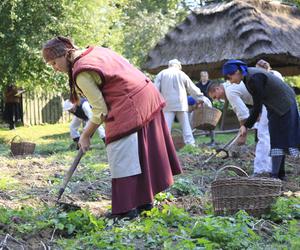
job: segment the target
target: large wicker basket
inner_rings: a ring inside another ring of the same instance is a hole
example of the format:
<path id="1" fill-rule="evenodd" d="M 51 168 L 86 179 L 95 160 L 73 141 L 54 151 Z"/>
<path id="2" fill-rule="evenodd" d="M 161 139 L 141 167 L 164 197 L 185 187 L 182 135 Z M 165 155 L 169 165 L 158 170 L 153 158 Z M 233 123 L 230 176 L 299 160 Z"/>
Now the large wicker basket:
<path id="1" fill-rule="evenodd" d="M 185 146 L 185 145 L 181 131 L 178 129 L 173 129 L 171 135 L 172 133 L 172 137 L 174 145 L 176 150 L 179 150 Z"/>
<path id="2" fill-rule="evenodd" d="M 192 116 L 192 128 L 196 128 L 202 130 L 214 130 L 222 114 L 223 113 L 219 110 L 213 107 L 209 107 L 205 106 L 203 107 L 201 107 L 194 110 Z"/>
<path id="3" fill-rule="evenodd" d="M 20 136 L 16 136 L 12 139 L 11 144 L 11 151 L 12 155 L 16 156 L 17 155 L 26 155 L 31 154 L 34 152 L 36 144 L 29 142 L 24 141 Z"/>
<path id="4" fill-rule="evenodd" d="M 217 172 L 216 179 L 211 183 L 212 198 L 215 215 L 230 215 L 235 213 L 240 210 L 245 210 L 251 215 L 256 216 L 260 216 L 268 211 L 275 198 L 280 196 L 282 184 L 280 180 L 269 178 L 264 178 L 248 177 L 246 173 L 241 169 L 235 166 L 230 165 L 222 168 Z M 244 175 L 245 177 L 235 177 L 217 178 L 220 172 L 227 169 L 229 169 Z"/>

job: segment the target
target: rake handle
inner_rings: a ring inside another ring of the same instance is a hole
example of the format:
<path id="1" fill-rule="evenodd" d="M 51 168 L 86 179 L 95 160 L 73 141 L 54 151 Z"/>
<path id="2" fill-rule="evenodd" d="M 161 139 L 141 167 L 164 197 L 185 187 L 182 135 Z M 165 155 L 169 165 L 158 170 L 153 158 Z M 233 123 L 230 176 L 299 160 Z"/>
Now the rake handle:
<path id="1" fill-rule="evenodd" d="M 81 159 L 84 154 L 81 148 L 80 148 L 71 166 L 67 172 L 64 178 L 63 184 L 59 190 L 58 199 L 57 197 L 57 202 L 59 201 L 61 197 L 64 192 L 66 187 L 75 171 Z"/>
<path id="2" fill-rule="evenodd" d="M 213 154 L 206 159 L 200 166 L 201 167 L 202 167 L 221 152 L 225 152 L 226 156 L 221 158 L 224 159 L 225 159 L 229 157 L 229 155 L 228 150 L 233 146 L 231 145 L 235 144 L 238 139 L 240 135 L 240 133 L 238 133 L 238 134 L 223 146 L 223 147 L 216 150 L 216 153 Z"/>

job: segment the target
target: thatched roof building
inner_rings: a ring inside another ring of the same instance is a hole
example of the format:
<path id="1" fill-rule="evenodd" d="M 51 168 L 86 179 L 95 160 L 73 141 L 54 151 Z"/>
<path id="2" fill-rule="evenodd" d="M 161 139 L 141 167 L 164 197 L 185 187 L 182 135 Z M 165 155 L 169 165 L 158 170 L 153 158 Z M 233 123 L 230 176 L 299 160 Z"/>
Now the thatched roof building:
<path id="1" fill-rule="evenodd" d="M 241 59 L 253 66 L 258 59 L 264 59 L 270 62 L 273 69 L 277 69 L 284 75 L 296 75 L 300 74 L 300 10 L 295 7 L 280 3 L 276 1 L 258 0 L 236 0 L 226 3 L 212 4 L 204 7 L 192 13 L 180 24 L 165 35 L 149 53 L 144 69 L 150 73 L 155 74 L 167 66 L 169 60 L 175 58 L 179 59 L 182 63 L 184 71 L 194 79 L 199 79 L 199 71 L 204 70 L 208 70 L 211 78 L 216 78 L 221 76 L 221 67 L 224 62 L 229 59 Z"/>

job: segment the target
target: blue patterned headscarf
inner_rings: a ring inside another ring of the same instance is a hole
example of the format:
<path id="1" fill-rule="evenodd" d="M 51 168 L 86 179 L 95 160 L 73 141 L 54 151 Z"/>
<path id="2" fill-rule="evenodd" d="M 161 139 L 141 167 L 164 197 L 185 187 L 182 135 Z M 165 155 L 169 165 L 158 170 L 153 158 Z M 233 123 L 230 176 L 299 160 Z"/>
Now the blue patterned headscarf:
<path id="1" fill-rule="evenodd" d="M 247 71 L 247 64 L 242 61 L 238 60 L 229 60 L 223 65 L 222 72 L 224 76 L 228 75 L 232 75 L 233 74 L 238 70 L 240 70 L 243 76 L 246 76 L 248 72 Z"/>

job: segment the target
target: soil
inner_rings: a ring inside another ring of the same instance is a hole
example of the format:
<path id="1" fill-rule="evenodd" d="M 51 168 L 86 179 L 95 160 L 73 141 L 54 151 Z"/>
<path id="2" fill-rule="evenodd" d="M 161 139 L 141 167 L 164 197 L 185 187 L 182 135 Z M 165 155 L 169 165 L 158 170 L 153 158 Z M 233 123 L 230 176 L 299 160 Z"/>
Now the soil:
<path id="1" fill-rule="evenodd" d="M 0 173 L 4 175 L 13 177 L 13 187 L 0 192 L 0 206 L 11 208 L 19 208 L 23 206 L 42 206 L 40 205 L 55 206 L 58 188 L 63 179 L 64 173 L 69 168 L 59 161 L 48 162 L 47 156 L 40 156 L 36 155 L 32 157 L 16 157 L 14 161 L 8 157 L 1 157 L 0 162 Z M 203 166 L 202 162 L 212 154 L 213 150 L 205 145 L 199 145 L 203 153 L 194 155 L 191 154 L 179 153 L 180 158 L 184 171 L 180 178 L 189 178 L 199 189 L 205 196 L 199 196 L 191 195 L 181 196 L 177 193 L 171 190 L 177 199 L 168 202 L 186 210 L 192 214 L 203 214 L 204 208 L 204 204 L 209 197 L 209 192 L 210 184 L 214 179 L 218 169 L 225 165 L 234 165 L 243 168 L 248 174 L 252 174 L 253 157 L 254 151 L 254 147 L 243 147 L 235 148 L 230 151 L 230 157 L 225 160 L 218 156 Z M 86 169 L 79 166 L 76 173 L 62 197 L 61 201 L 64 202 L 74 204 L 82 208 L 88 208 L 91 212 L 97 216 L 103 216 L 107 211 L 110 205 L 110 194 L 111 192 L 109 172 L 106 170 L 92 180 L 88 180 L 82 177 L 85 173 Z M 44 249 L 52 244 L 51 242 L 53 231 L 46 230 L 34 235 L 27 235 L 17 242 L 12 238 L 4 234 L 0 235 L 0 244 L 4 242 L 5 237 L 7 237 L 6 243 L 9 249 L 22 249 L 21 245 L 27 249 Z M 299 172 L 300 161 L 287 157 L 286 166 L 288 181 L 283 182 L 283 190 L 287 196 L 295 195 L 299 195 L 300 171 Z M 9 234 L 9 228 L 0 224 L 0 230 Z"/>

